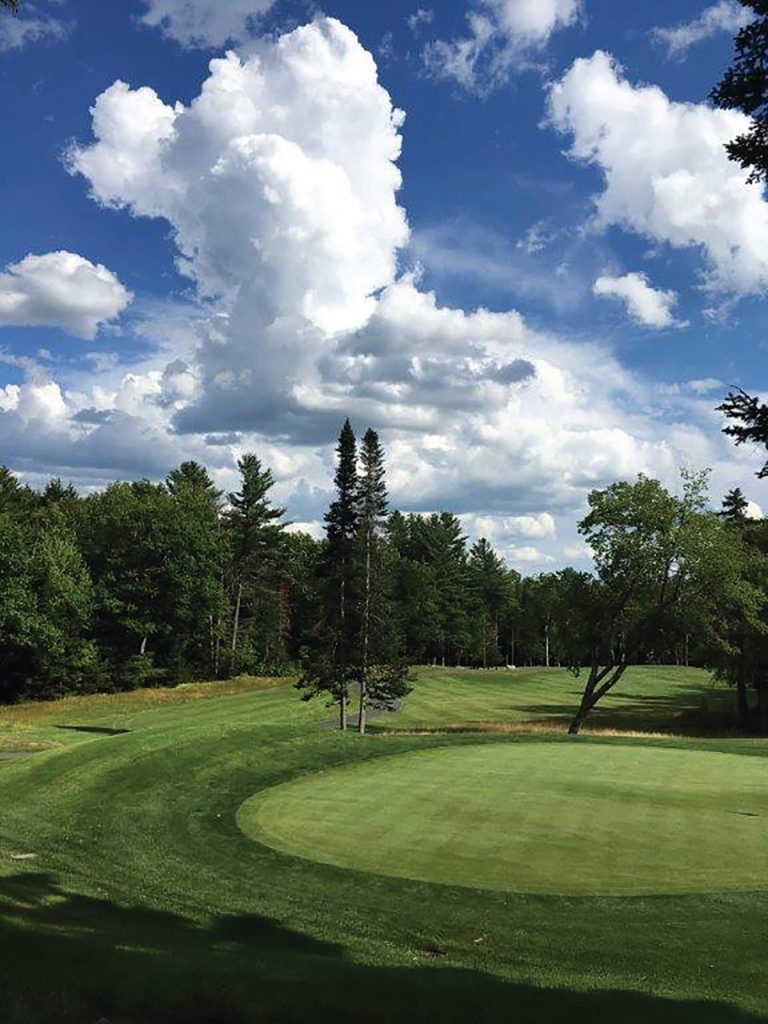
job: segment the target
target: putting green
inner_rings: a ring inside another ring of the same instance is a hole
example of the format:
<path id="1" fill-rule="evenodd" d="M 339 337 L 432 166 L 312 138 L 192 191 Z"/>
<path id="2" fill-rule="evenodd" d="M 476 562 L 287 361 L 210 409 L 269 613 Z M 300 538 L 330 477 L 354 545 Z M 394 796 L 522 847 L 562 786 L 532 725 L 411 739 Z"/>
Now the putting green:
<path id="1" fill-rule="evenodd" d="M 241 805 L 237 823 L 248 836 L 281 851 L 320 862 L 405 878 L 513 892 L 622 895 L 768 889 L 768 759 L 703 751 L 600 744 L 498 743 L 433 749 L 325 771 L 260 792 Z"/>

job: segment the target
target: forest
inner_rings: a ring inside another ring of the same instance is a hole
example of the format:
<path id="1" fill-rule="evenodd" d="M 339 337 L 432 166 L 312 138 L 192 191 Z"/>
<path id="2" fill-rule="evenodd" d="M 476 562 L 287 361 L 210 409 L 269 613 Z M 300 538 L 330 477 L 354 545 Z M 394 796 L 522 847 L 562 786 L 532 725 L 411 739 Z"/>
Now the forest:
<path id="1" fill-rule="evenodd" d="M 430 664 L 491 669 L 501 666 L 568 666 L 584 683 L 584 696 L 574 731 L 631 664 L 662 663 L 708 667 L 734 686 L 734 699 L 744 728 L 766 730 L 768 647 L 768 524 L 747 517 L 748 504 L 739 490 L 727 494 L 719 514 L 708 510 L 707 474 L 683 473 L 678 496 L 646 476 L 593 492 L 579 530 L 594 554 L 594 572 L 566 569 L 523 578 L 482 537 L 470 545 L 459 518 L 447 511 L 427 515 L 407 514 L 388 508 L 384 452 L 376 432 L 368 430 L 359 445 L 348 420 L 339 437 L 334 499 L 326 514 L 323 540 L 290 529 L 286 510 L 272 503 L 273 474 L 253 453 L 239 459 L 240 489 L 227 495 L 218 490 L 204 466 L 187 461 L 161 482 L 119 482 L 85 496 L 56 479 L 36 492 L 4 468 L 0 474 L 0 697 L 4 703 L 243 675 L 297 675 L 304 698 L 320 694 L 339 705 L 343 729 L 352 700 L 361 730 L 369 706 L 387 707 L 408 691 L 408 665 Z"/>

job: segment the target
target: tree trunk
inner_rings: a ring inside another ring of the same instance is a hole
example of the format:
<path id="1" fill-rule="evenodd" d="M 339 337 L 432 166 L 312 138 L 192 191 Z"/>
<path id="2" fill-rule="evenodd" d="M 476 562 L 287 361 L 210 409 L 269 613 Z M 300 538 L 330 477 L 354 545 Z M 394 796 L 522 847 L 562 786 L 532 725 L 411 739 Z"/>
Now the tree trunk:
<path id="1" fill-rule="evenodd" d="M 763 736 L 768 736 L 768 687 L 765 680 L 761 679 L 756 686 L 758 697 L 758 705 L 761 727 L 761 732 Z"/>
<path id="2" fill-rule="evenodd" d="M 342 662 L 341 666 L 342 678 L 339 691 L 340 719 L 340 730 L 345 733 L 348 727 L 347 718 L 347 674 L 346 676 L 348 649 L 346 627 L 346 562 L 342 567 L 342 576 L 340 590 L 340 609 Z"/>
<path id="3" fill-rule="evenodd" d="M 215 638 L 214 667 L 214 674 L 216 679 L 220 678 L 221 655 L 222 623 L 221 614 L 217 618 Z"/>
<path id="4" fill-rule="evenodd" d="M 231 647 L 233 659 L 236 651 L 238 637 L 243 585 L 241 581 L 238 585 L 235 612 L 234 614 Z"/>
<path id="5" fill-rule="evenodd" d="M 737 684 L 738 715 L 740 724 L 745 727 L 749 725 L 749 706 L 748 693 L 746 681 L 743 677 L 739 677 Z"/>
<path id="6" fill-rule="evenodd" d="M 585 688 L 580 706 L 569 728 L 569 735 L 578 735 L 584 722 L 592 710 L 605 695 L 612 690 L 622 677 L 628 666 L 627 662 L 622 662 L 601 667 L 596 662 L 591 666 L 590 675 Z"/>
<path id="7" fill-rule="evenodd" d="M 345 688 L 342 688 L 339 698 L 340 716 L 340 729 L 343 733 L 347 731 L 347 697 Z"/>
<path id="8" fill-rule="evenodd" d="M 142 656 L 145 656 L 148 642 L 148 637 L 144 636 L 141 642 L 139 654 Z"/>
<path id="9" fill-rule="evenodd" d="M 550 667 L 550 645 L 549 626 L 548 622 L 545 627 L 545 666 L 548 670 Z"/>
<path id="10" fill-rule="evenodd" d="M 368 690 L 369 656 L 370 650 L 370 620 L 372 577 L 372 535 L 369 527 L 366 538 L 366 564 L 364 610 L 363 621 L 363 641 L 362 670 L 360 684 L 360 698 L 358 718 L 358 731 L 360 735 L 364 735 L 366 730 L 366 705 Z"/>

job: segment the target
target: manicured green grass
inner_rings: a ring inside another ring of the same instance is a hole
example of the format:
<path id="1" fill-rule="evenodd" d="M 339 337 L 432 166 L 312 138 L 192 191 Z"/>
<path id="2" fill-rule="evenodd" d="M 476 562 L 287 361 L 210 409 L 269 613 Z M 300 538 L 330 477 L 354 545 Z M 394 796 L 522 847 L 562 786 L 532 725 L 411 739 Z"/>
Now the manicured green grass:
<path id="1" fill-rule="evenodd" d="M 11 711 L 0 732 L 66 745 L 0 764 L 0 1021 L 10 1024 L 177 1024 L 392 1024 L 396 1022 L 559 1021 L 741 1024 L 768 1018 L 765 937 L 768 932 L 768 895 L 761 884 L 749 892 L 732 892 L 728 865 L 716 864 L 718 892 L 644 896 L 519 894 L 395 877 L 294 856 L 248 838 L 237 825 L 238 810 L 255 795 L 301 778 L 351 778 L 358 772 L 383 771 L 361 815 L 375 815 L 389 797 L 387 781 L 391 767 L 431 757 L 510 758 L 533 766 L 538 757 L 565 758 L 581 797 L 600 781 L 617 811 L 631 798 L 644 816 L 656 800 L 637 796 L 639 772 L 660 779 L 675 756 L 694 759 L 684 781 L 674 769 L 686 819 L 696 815 L 696 777 L 731 794 L 741 810 L 761 812 L 764 740 L 588 737 L 381 734 L 343 737 L 325 727 L 333 712 L 300 702 L 289 684 L 261 689 L 245 684 L 231 689 L 189 688 L 166 696 L 138 694 Z M 464 709 L 447 688 L 441 703 L 433 673 L 428 671 L 398 717 L 413 713 L 424 729 L 467 722 Z M 540 722 L 557 716 L 574 681 L 556 673 L 546 677 L 553 690 L 530 683 L 525 701 Z M 503 720 L 504 679 L 473 672 L 474 721 Z M 675 682 L 649 670 L 642 678 L 648 692 L 658 685 L 660 706 L 675 723 Z M 660 838 L 677 818 L 667 809 L 664 827 L 651 815 L 646 830 L 625 811 L 648 850 L 647 830 Z M 765 839 L 765 819 L 733 816 L 732 828 L 746 841 L 751 822 Z M 687 717 L 695 701 L 686 679 L 679 692 Z M 641 705 L 639 688 L 627 691 L 634 721 Z M 565 880 L 579 873 L 580 863 L 559 865 Z M 534 840 L 530 856 L 557 861 Z M 698 688 L 706 699 L 720 699 L 701 676 Z M 695 862 L 691 845 L 680 844 L 680 859 Z M 721 854 L 733 848 L 713 825 Z M 622 867 L 606 848 L 605 871 Z M 431 721 L 424 713 L 425 701 L 440 709 Z M 584 758 L 593 766 L 589 779 L 583 778 Z M 596 761 L 612 770 L 595 775 Z"/>
<path id="2" fill-rule="evenodd" d="M 430 668 L 419 670 L 418 685 L 399 712 L 374 723 L 374 728 L 412 730 L 507 724 L 565 727 L 572 719 L 579 702 L 584 680 L 563 669 L 528 669 L 487 671 Z M 735 726 L 735 698 L 732 690 L 714 682 L 709 674 L 701 670 L 672 667 L 630 667 L 616 687 L 593 712 L 586 726 L 587 730 L 604 729 L 672 732 L 695 735 L 711 731 L 721 735 L 723 730 Z"/>
<path id="3" fill-rule="evenodd" d="M 673 893 L 768 889 L 768 763 L 766 759 L 689 750 L 542 743 L 522 744 L 500 743 L 407 754 L 325 772 L 267 790 L 242 805 L 237 821 L 247 834 L 285 852 L 341 866 L 409 878 L 505 891 L 578 895 Z"/>

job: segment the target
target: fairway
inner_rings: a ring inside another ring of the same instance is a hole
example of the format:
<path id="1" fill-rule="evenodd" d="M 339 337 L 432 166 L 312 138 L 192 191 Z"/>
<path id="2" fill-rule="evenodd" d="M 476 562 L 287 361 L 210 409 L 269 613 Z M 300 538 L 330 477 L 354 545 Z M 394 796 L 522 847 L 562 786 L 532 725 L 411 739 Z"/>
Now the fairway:
<path id="1" fill-rule="evenodd" d="M 372 763 L 330 770 L 259 793 L 241 807 L 237 821 L 246 834 L 281 851 L 330 864 L 411 879 L 514 892 L 573 895 L 639 895 L 763 889 L 768 886 L 768 763 L 765 759 L 677 749 L 547 743 L 512 744 L 498 743 L 435 750 L 384 758 Z"/>
<path id="2" fill-rule="evenodd" d="M 682 729 L 715 717 L 734 695 L 695 670 L 633 668 L 596 723 L 609 731 L 568 741 L 562 730 L 576 699 L 574 679 L 564 670 L 502 672 L 420 669 L 399 713 L 376 718 L 371 736 L 341 735 L 329 727 L 333 709 L 300 701 L 289 680 L 245 680 L 0 708 L 0 750 L 37 752 L 0 761 L 0 1020 L 20 1024 L 331 1024 L 474 1024 L 479 1020 L 540 1024 L 556 1020 L 611 1024 L 755 1024 L 768 1014 L 765 943 L 768 908 L 768 748 L 762 739 L 683 737 Z M 643 711 L 655 735 L 614 735 L 618 728 L 641 724 Z M 510 724 L 511 734 L 484 732 L 477 723 Z"/>

